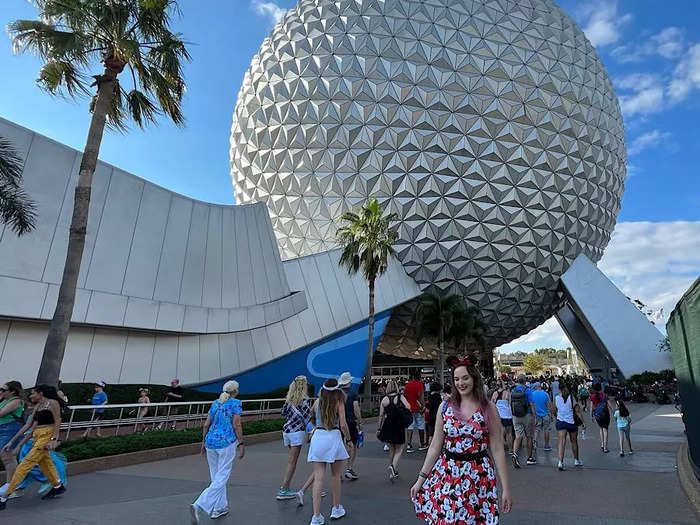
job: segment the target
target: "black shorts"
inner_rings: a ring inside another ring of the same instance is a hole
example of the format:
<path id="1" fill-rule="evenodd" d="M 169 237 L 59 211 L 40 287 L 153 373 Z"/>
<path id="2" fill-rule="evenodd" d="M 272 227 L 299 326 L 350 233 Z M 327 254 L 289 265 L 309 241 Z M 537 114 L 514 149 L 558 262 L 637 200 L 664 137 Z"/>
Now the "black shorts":
<path id="1" fill-rule="evenodd" d="M 359 437 L 359 432 L 357 422 L 348 422 L 348 427 L 350 434 L 350 439 L 353 444 L 353 445 L 357 445 Z"/>
<path id="2" fill-rule="evenodd" d="M 501 418 L 501 422 L 503 427 L 513 427 L 513 422 L 512 418 Z"/>

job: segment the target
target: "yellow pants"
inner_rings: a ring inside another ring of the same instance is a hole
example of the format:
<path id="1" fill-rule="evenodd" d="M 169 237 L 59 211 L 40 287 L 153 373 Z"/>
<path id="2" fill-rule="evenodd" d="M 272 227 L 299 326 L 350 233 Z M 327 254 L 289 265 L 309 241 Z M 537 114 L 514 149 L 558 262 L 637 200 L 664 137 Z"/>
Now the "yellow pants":
<path id="1" fill-rule="evenodd" d="M 60 481 L 49 451 L 45 448 L 51 440 L 54 430 L 53 426 L 37 427 L 33 432 L 33 447 L 17 467 L 14 474 L 11 479 L 7 490 L 5 494 L 10 495 L 24 479 L 34 466 L 38 465 L 48 481 L 54 487 L 59 485 Z"/>

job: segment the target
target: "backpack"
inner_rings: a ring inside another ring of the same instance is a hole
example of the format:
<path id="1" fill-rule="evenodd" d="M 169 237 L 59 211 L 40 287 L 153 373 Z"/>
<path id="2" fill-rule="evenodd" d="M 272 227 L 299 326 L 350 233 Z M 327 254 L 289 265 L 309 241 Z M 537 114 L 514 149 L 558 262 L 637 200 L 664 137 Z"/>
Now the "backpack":
<path id="1" fill-rule="evenodd" d="M 527 403 L 526 394 L 525 390 L 514 389 L 511 393 L 511 400 L 512 412 L 515 417 L 522 417 L 526 416 L 528 412 L 528 408 Z"/>
<path id="2" fill-rule="evenodd" d="M 406 428 L 413 423 L 413 415 L 409 409 L 404 406 L 400 399 L 395 403 L 391 396 L 389 396 L 389 404 L 387 408 L 388 416 L 386 417 L 395 420 L 397 424 Z M 392 410 L 389 412 L 389 407 Z"/>
<path id="3" fill-rule="evenodd" d="M 593 417 L 597 420 L 603 417 L 607 411 L 606 394 L 601 393 L 599 398 L 596 394 L 596 398 L 598 401 L 593 409 Z"/>

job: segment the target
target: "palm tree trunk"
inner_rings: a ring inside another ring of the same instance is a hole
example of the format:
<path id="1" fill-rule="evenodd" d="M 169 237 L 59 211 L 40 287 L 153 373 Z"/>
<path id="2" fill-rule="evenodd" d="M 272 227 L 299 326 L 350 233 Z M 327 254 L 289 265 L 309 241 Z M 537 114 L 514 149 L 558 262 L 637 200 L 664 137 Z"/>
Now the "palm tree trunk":
<path id="1" fill-rule="evenodd" d="M 368 332 L 368 350 L 367 359 L 364 377 L 365 378 L 364 389 L 364 394 L 367 398 L 368 402 L 371 398 L 371 372 L 373 356 L 374 323 L 375 309 L 374 303 L 375 291 L 375 280 L 370 278 L 368 282 L 369 292 L 369 309 Z"/>
<path id="2" fill-rule="evenodd" d="M 77 184 L 74 195 L 74 204 L 64 269 L 55 311 L 50 326 L 37 378 L 37 384 L 57 385 L 59 378 L 75 300 L 76 290 L 85 242 L 91 193 L 92 178 L 95 171 L 108 110 L 112 102 L 114 91 L 117 86 L 116 76 L 119 72 L 106 66 L 103 76 L 98 81 L 98 90 L 86 143 L 81 162 Z"/>

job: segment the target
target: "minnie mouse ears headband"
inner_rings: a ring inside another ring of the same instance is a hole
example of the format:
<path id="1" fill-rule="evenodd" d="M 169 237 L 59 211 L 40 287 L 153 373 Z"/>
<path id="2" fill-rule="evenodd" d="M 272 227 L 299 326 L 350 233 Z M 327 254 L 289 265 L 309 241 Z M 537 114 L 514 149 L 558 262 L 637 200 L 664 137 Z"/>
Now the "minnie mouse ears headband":
<path id="1" fill-rule="evenodd" d="M 472 358 L 468 357 L 461 359 L 455 356 L 447 358 L 447 364 L 453 369 L 454 369 L 460 366 L 470 367 L 475 365 L 475 361 Z"/>

